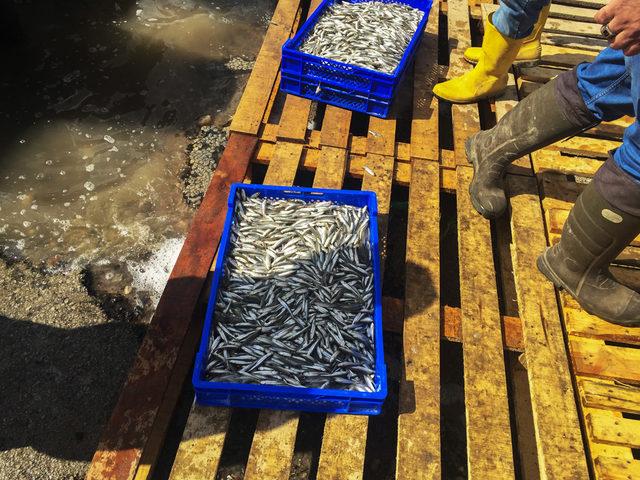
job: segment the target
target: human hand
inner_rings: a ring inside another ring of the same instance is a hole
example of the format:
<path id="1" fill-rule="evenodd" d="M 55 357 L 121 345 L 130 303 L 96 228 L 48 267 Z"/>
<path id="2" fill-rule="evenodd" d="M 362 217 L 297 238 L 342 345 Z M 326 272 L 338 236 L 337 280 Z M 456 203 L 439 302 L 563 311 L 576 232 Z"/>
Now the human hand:
<path id="1" fill-rule="evenodd" d="M 630 56 L 640 53 L 640 1 L 636 0 L 611 0 L 608 4 L 599 10 L 594 17 L 595 21 L 602 25 L 608 26 L 609 30 L 616 36 L 609 39 L 611 48 L 623 51 L 625 55 Z"/>

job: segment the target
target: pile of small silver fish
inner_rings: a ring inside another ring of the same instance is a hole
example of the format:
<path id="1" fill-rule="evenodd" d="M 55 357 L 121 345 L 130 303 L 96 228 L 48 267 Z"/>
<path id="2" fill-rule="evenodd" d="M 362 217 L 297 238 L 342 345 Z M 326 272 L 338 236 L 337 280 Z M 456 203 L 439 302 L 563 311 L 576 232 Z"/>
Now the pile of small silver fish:
<path id="1" fill-rule="evenodd" d="M 311 32 L 300 47 L 302 52 L 386 73 L 392 73 L 398 66 L 407 47 L 416 31 L 424 13 L 405 4 L 376 1 L 354 3 L 344 2 L 336 2 L 321 16 Z"/>
<path id="2" fill-rule="evenodd" d="M 322 201 L 307 202 L 300 200 L 264 198 L 257 194 L 249 197 L 239 188 L 227 257 L 217 299 L 214 319 L 216 331 L 211 335 L 205 377 L 211 381 L 367 391 L 374 391 L 375 353 L 373 312 L 374 306 L 374 286 L 368 209 Z"/>

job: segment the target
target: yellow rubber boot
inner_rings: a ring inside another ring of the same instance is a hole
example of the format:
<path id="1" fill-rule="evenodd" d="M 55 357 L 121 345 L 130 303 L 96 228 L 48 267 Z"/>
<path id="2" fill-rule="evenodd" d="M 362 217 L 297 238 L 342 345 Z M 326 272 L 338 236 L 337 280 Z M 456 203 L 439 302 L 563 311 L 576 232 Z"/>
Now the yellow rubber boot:
<path id="1" fill-rule="evenodd" d="M 540 62 L 541 54 L 541 43 L 540 41 L 544 26 L 549 14 L 550 4 L 542 10 L 531 34 L 524 39 L 519 51 L 514 61 L 514 65 L 524 67 L 530 67 L 535 66 Z M 480 47 L 471 47 L 465 50 L 464 56 L 465 60 L 473 64 L 477 64 L 482 50 Z"/>
<path id="2" fill-rule="evenodd" d="M 449 102 L 463 104 L 476 102 L 480 100 L 497 96 L 505 90 L 508 78 L 508 72 L 521 46 L 523 39 L 513 39 L 503 36 L 493 25 L 489 19 L 485 27 L 485 32 L 479 60 L 474 69 L 459 77 L 435 85 L 433 92 L 436 97 Z"/>

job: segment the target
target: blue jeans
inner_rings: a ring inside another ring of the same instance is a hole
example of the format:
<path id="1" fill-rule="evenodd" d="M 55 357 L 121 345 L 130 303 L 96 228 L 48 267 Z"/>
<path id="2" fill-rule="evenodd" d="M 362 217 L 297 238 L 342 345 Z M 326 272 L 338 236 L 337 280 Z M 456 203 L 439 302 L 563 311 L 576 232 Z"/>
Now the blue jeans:
<path id="1" fill-rule="evenodd" d="M 638 113 L 640 109 L 640 55 L 625 57 L 622 51 L 605 48 L 596 58 L 593 62 L 581 64 L 577 69 L 578 86 L 586 105 L 596 118 L 602 121 L 611 121 L 627 115 L 635 118 L 635 122 L 625 130 L 622 145 L 615 151 L 613 158 L 617 165 L 636 180 L 640 182 L 640 124 L 638 120 Z"/>
<path id="2" fill-rule="evenodd" d="M 542 9 L 551 2 L 549 0 L 500 0 L 498 9 L 493 15 L 491 21 L 498 31 L 509 38 L 516 39 L 526 38 L 532 31 Z"/>
<path id="3" fill-rule="evenodd" d="M 617 165 L 636 180 L 640 182 L 640 125 L 638 121 L 638 113 L 640 109 L 640 55 L 626 57 L 621 51 L 605 48 L 593 62 L 581 64 L 577 69 L 578 87 L 588 108 L 599 121 L 611 121 L 626 115 L 637 118 L 635 122 L 624 132 L 623 143 L 615 152 L 613 157 Z M 500 0 L 500 6 L 492 17 L 492 24 L 504 35 L 511 38 L 524 38 L 530 34 L 542 8 L 548 4 L 549 0 Z"/>

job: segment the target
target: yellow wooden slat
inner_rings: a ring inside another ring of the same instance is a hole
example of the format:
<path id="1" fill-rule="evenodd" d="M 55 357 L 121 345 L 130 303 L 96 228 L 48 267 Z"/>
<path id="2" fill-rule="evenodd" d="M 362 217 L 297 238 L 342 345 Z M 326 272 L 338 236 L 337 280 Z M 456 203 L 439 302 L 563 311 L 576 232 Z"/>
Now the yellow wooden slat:
<path id="1" fill-rule="evenodd" d="M 602 480 L 634 480 L 640 478 L 640 461 L 636 460 L 623 460 L 623 459 L 600 456 L 595 459 L 596 478 Z"/>
<path id="2" fill-rule="evenodd" d="M 448 78 L 454 78 L 462 75 L 474 67 L 464 59 L 464 51 L 471 46 L 468 7 L 467 1 L 462 0 L 450 0 L 448 4 L 448 25 L 450 44 L 453 48 L 450 55 L 450 62 Z M 452 105 L 453 138 L 455 150 L 455 160 L 457 165 L 468 165 L 464 148 L 465 141 L 480 129 L 480 125 L 478 109 L 476 103 L 467 105 Z"/>
<path id="3" fill-rule="evenodd" d="M 468 474 L 470 479 L 511 479 L 515 476 L 514 469 L 501 325 L 492 246 L 490 224 L 474 210 L 467 192 L 473 172 L 473 168 L 459 166 L 457 170 L 458 176 L 457 201 L 461 302 L 462 318 L 465 398 L 467 438 Z M 491 443 L 491 449 L 486 448 Z"/>
<path id="4" fill-rule="evenodd" d="M 253 440 L 245 472 L 245 480 L 287 480 L 289 477 L 294 450 L 296 434 L 299 421 L 299 413 L 290 411 L 261 410 Z"/>
<path id="5" fill-rule="evenodd" d="M 349 140 L 349 131 L 352 115 L 351 111 L 343 109 L 333 106 L 327 105 L 323 119 L 323 125 L 320 140 L 320 144 L 324 146 L 329 146 L 341 148 L 346 148 Z"/>
<path id="6" fill-rule="evenodd" d="M 546 247 L 546 240 L 536 181 L 532 178 L 508 175 L 508 182 L 510 194 L 514 273 L 524 339 L 540 468 L 542 478 L 588 478 L 586 461 L 565 346 L 553 285 L 540 274 L 535 266 L 536 258 Z"/>
<path id="7" fill-rule="evenodd" d="M 304 142 L 306 135 L 307 127 L 312 104 L 311 100 L 293 95 L 287 95 L 281 116 L 277 133 L 277 138 L 281 140 L 286 140 Z M 320 0 L 312 0 L 309 9 L 309 16 L 313 13 L 320 3 Z"/>
<path id="8" fill-rule="evenodd" d="M 625 384 L 608 380 L 581 378 L 578 383 L 583 404 L 588 407 L 604 409 L 615 411 L 621 411 L 633 413 L 640 413 L 640 386 Z"/>
<path id="9" fill-rule="evenodd" d="M 407 229 L 405 315 L 403 331 L 403 376 L 400 385 L 396 479 L 432 480 L 441 478 L 440 438 L 440 242 L 439 226 L 440 216 L 439 168 L 437 162 L 415 159 L 412 165 L 412 181 L 410 186 L 409 211 Z"/>
<path id="10" fill-rule="evenodd" d="M 620 445 L 626 446 L 632 448 L 640 448 L 640 421 L 633 419 L 629 419 L 602 414 L 590 413 L 586 418 L 586 423 L 589 432 L 594 441 L 607 444 Z"/>
<path id="11" fill-rule="evenodd" d="M 433 86 L 439 81 L 440 69 L 437 56 L 438 52 L 439 2 L 434 2 L 431 9 L 423 38 L 415 58 L 413 97 L 413 115 L 411 127 L 411 134 L 410 155 L 415 158 L 420 158 L 438 161 L 439 157 L 438 114 L 438 100 L 432 93 Z"/>
<path id="12" fill-rule="evenodd" d="M 582 336 L 612 341 L 634 345 L 640 344 L 640 331 L 636 328 L 629 328 L 608 322 L 594 315 L 591 315 L 582 310 L 570 308 L 565 308 L 565 321 L 567 332 L 571 335 Z"/>
<path id="13" fill-rule="evenodd" d="M 362 479 L 368 422 L 366 417 L 351 417 L 336 415 L 329 415 L 325 425 L 323 441 L 319 465 L 318 478 L 343 479 Z M 367 154 L 366 160 L 367 166 L 375 175 L 365 174 L 362 189 L 376 192 L 378 203 L 379 240 L 381 247 L 381 253 L 384 257 L 384 245 L 387 231 L 391 189 L 393 179 L 394 161 L 393 149 L 391 156 L 379 154 Z M 370 123 L 369 134 L 369 148 L 382 152 L 389 152 L 389 147 L 394 148 L 395 134 L 395 120 L 372 119 Z"/>
<path id="14" fill-rule="evenodd" d="M 263 43 L 231 124 L 230 131 L 257 135 L 264 113 L 269 101 L 267 93 L 271 91 L 277 76 L 280 67 L 282 45 L 289 37 L 292 32 L 300 3 L 300 0 L 280 0 L 273 15 Z"/>
<path id="15" fill-rule="evenodd" d="M 315 173 L 314 182 L 314 187 L 321 188 L 333 188 L 338 189 L 342 187 L 347 165 L 347 152 L 345 149 L 328 146 L 323 146 L 320 151 L 318 165 Z"/>
<path id="16" fill-rule="evenodd" d="M 230 418 L 231 410 L 226 408 L 217 408 L 201 406 L 194 403 L 188 418 L 187 422 L 173 465 L 170 476 L 170 480 L 198 480 L 214 477 L 217 471 Z"/>
<path id="17" fill-rule="evenodd" d="M 640 382 L 640 350 L 609 345 L 605 345 L 603 341 L 592 340 L 584 338 L 573 337 L 570 341 L 573 362 L 576 374 L 615 379 L 632 382 Z"/>
<path id="18" fill-rule="evenodd" d="M 292 185 L 294 181 L 301 158 L 303 148 L 303 144 L 297 143 L 281 142 L 276 145 L 273 157 L 270 162 L 264 181 L 265 184 L 280 185 Z"/>
<path id="19" fill-rule="evenodd" d="M 311 109 L 311 100 L 293 95 L 287 95 L 280 120 L 277 136 L 277 140 L 285 140 L 301 142 L 305 142 L 309 116 Z"/>

